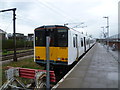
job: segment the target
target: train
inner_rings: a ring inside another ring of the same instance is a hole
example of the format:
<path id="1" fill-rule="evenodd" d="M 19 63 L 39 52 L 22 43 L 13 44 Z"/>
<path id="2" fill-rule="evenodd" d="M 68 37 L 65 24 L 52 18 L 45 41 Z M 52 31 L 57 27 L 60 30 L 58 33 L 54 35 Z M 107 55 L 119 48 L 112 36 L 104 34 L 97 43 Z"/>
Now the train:
<path id="1" fill-rule="evenodd" d="M 85 35 L 79 31 L 75 30 L 64 25 L 46 25 L 35 28 L 34 33 L 34 61 L 38 64 L 42 65 L 46 65 L 46 37 L 49 36 L 50 38 L 50 45 L 49 49 L 50 51 L 49 55 L 50 59 L 50 65 L 54 65 L 57 66 L 59 65 L 64 66 L 68 66 L 72 65 L 75 61 L 77 61 L 80 56 L 84 54 L 87 50 L 95 44 L 95 40 L 91 37 L 89 37 L 86 35 Z"/>

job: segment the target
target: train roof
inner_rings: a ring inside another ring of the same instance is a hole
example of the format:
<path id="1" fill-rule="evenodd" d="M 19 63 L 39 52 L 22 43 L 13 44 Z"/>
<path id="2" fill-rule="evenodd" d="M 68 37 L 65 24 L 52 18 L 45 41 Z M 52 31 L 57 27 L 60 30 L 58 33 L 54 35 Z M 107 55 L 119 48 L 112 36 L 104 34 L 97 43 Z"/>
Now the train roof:
<path id="1" fill-rule="evenodd" d="M 69 29 L 67 26 L 59 25 L 46 25 L 38 27 L 35 29 L 44 28 L 54 28 L 59 27 L 57 28 L 62 27 Z"/>

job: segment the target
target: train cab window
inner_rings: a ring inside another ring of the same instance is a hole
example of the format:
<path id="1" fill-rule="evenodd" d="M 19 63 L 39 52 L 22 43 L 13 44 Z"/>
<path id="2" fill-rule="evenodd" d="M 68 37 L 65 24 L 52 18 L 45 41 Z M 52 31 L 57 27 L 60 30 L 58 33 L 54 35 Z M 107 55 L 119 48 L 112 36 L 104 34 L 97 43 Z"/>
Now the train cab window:
<path id="1" fill-rule="evenodd" d="M 68 45 L 68 30 L 64 28 L 44 28 L 46 29 L 35 30 L 35 46 L 46 46 L 46 36 L 50 36 L 51 40 L 50 38 L 50 46 L 55 47 L 67 47 Z"/>
<path id="2" fill-rule="evenodd" d="M 45 31 L 43 30 L 36 30 L 35 33 L 35 46 L 45 46 Z"/>
<path id="3" fill-rule="evenodd" d="M 47 33 L 48 31 L 48 36 L 50 36 L 50 46 L 56 46 L 55 37 L 55 29 L 48 29 Z"/>
<path id="4" fill-rule="evenodd" d="M 57 31 L 57 37 L 58 41 L 57 39 L 58 45 L 58 47 L 67 47 L 68 45 L 68 30 L 67 30 L 63 28 L 58 28 Z"/>
<path id="5" fill-rule="evenodd" d="M 81 37 L 81 47 L 83 47 L 83 39 Z"/>
<path id="6" fill-rule="evenodd" d="M 55 36 L 54 38 L 55 34 L 54 31 L 56 30 L 52 29 L 42 29 L 40 30 L 36 30 L 35 33 L 35 46 L 46 46 L 46 36 L 50 36 L 51 40 L 50 42 L 50 46 L 55 46 L 56 45 L 55 40 Z"/>

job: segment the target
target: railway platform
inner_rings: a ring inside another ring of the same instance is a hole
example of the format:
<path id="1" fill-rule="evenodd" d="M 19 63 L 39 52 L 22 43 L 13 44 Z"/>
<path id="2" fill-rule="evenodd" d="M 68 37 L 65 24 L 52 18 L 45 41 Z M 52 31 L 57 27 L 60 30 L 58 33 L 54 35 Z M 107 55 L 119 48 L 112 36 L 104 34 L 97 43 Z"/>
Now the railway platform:
<path id="1" fill-rule="evenodd" d="M 118 61 L 116 60 L 115 59 L 109 52 L 107 52 L 106 48 L 102 45 L 98 43 L 96 44 L 95 44 L 81 60 L 66 74 L 53 88 L 53 89 L 62 88 L 118 88 Z"/>

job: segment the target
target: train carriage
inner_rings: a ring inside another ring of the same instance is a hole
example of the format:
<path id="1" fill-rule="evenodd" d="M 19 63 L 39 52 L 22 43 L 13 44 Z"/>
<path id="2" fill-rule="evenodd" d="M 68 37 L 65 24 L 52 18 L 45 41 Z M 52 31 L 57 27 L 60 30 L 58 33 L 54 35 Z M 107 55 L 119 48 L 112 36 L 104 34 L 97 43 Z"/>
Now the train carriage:
<path id="1" fill-rule="evenodd" d="M 78 31 L 71 29 L 66 26 L 58 25 L 46 25 L 48 26 L 43 26 L 39 27 L 34 30 L 35 36 L 35 41 L 34 48 L 35 52 L 34 55 L 35 53 L 34 57 L 35 55 L 34 61 L 39 64 L 46 64 L 46 36 L 50 36 L 51 40 L 50 38 L 50 64 L 55 65 L 70 65 L 78 59 L 78 57 L 79 57 L 89 49 L 92 46 L 90 45 L 94 43 L 90 41 L 92 40 L 86 36 L 82 34 Z"/>

